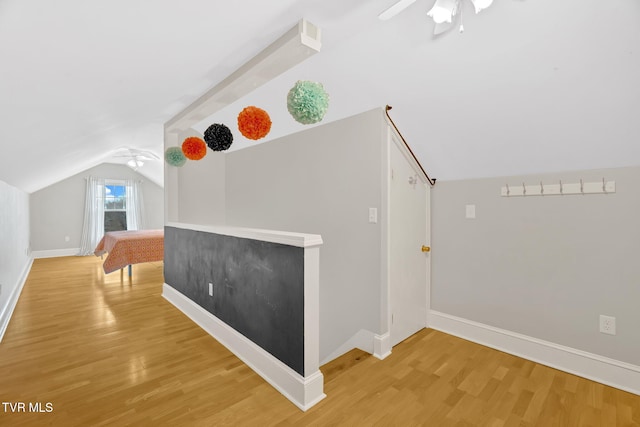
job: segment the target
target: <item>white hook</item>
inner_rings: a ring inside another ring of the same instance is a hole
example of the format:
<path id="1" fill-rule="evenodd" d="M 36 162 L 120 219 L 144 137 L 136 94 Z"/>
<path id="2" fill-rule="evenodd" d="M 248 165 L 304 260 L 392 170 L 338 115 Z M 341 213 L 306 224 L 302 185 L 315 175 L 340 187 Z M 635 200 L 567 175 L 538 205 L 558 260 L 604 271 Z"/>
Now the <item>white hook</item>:
<path id="1" fill-rule="evenodd" d="M 510 194 L 510 189 L 508 183 L 506 183 L 506 193 L 508 197 Z"/>
<path id="2" fill-rule="evenodd" d="M 523 189 L 523 195 L 526 195 L 526 187 L 523 181 L 522 185 Z"/>

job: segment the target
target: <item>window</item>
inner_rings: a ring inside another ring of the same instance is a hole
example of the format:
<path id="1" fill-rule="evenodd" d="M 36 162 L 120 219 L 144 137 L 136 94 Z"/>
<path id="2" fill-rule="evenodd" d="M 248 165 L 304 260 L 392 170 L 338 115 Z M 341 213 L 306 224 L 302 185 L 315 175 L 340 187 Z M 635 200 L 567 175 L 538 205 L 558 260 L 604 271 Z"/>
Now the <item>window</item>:
<path id="1" fill-rule="evenodd" d="M 87 180 L 85 203 L 85 211 L 80 251 L 80 255 L 89 255 L 93 254 L 95 247 L 106 232 L 124 230 L 139 230 L 144 229 L 143 204 L 141 181 L 104 179 L 90 176 Z"/>
<path id="2" fill-rule="evenodd" d="M 104 198 L 104 232 L 114 231 L 127 230 L 127 207 L 126 186 L 125 184 L 112 181 L 106 181 L 104 187 L 105 191 Z"/>

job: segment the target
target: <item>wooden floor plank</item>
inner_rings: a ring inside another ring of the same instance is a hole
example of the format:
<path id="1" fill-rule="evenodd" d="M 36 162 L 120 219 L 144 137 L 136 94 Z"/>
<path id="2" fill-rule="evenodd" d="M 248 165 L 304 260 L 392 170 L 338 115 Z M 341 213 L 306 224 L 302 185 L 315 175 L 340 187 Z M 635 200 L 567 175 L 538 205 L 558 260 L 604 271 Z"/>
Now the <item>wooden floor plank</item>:
<path id="1" fill-rule="evenodd" d="M 131 277 L 103 273 L 100 259 L 92 257 L 36 259 L 0 348 L 0 399 L 6 403 L 51 403 L 54 412 L 12 412 L 0 406 L 0 426 L 145 426 L 220 426 L 314 426 L 514 426 L 640 426 L 640 397 L 426 328 L 394 348 L 392 354 L 382 361 L 356 349 L 322 367 L 327 398 L 306 412 L 302 412 L 210 336 L 162 298 L 163 263 L 136 264 Z"/>

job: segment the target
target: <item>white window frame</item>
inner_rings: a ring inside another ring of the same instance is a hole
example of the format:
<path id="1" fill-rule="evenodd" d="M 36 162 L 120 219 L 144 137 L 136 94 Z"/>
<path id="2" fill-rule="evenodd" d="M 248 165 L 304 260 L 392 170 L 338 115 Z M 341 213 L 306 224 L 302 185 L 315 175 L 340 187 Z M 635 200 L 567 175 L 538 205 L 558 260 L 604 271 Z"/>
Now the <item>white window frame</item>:
<path id="1" fill-rule="evenodd" d="M 109 179 L 105 179 L 105 181 L 103 189 L 103 193 L 102 197 L 104 206 L 105 218 L 107 212 L 125 212 L 125 219 L 127 216 L 127 198 L 126 193 L 127 189 L 126 180 Z M 111 209 L 107 208 L 107 194 L 106 192 L 107 186 L 121 186 L 125 188 L 125 205 L 124 209 Z M 127 226 L 128 229 L 128 223 Z"/>

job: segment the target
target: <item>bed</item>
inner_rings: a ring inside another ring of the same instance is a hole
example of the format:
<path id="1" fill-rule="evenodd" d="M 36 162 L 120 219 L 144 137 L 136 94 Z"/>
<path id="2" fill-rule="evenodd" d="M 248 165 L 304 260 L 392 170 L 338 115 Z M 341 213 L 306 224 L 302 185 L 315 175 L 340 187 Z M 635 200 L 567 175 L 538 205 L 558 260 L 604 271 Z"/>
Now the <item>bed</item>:
<path id="1" fill-rule="evenodd" d="M 162 261 L 164 253 L 164 230 L 159 230 L 131 230 L 107 232 L 98 244 L 94 252 L 95 256 L 102 256 L 106 253 L 109 253 L 103 264 L 103 269 L 106 274 L 122 269 L 129 265 L 129 275 L 131 275 L 131 265 L 139 263 L 158 261 Z"/>

